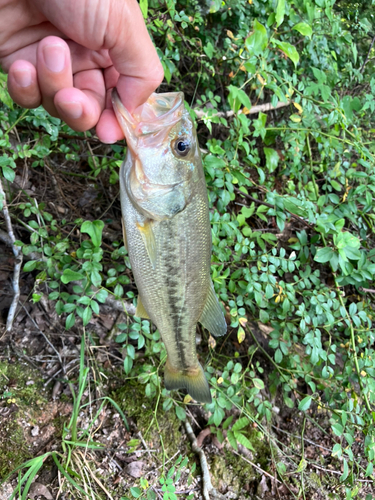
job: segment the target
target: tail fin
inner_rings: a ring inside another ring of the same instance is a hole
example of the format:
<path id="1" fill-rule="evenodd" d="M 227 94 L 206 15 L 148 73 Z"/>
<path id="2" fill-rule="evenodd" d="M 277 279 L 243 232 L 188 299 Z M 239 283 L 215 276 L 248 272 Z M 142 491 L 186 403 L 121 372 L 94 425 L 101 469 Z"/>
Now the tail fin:
<path id="1" fill-rule="evenodd" d="M 197 401 L 203 403 L 211 403 L 212 401 L 210 389 L 202 367 L 199 363 L 195 371 L 191 370 L 189 374 L 186 374 L 181 371 L 175 370 L 170 364 L 168 360 L 167 360 L 164 373 L 165 379 L 165 386 L 167 390 L 186 389 L 190 396 Z"/>

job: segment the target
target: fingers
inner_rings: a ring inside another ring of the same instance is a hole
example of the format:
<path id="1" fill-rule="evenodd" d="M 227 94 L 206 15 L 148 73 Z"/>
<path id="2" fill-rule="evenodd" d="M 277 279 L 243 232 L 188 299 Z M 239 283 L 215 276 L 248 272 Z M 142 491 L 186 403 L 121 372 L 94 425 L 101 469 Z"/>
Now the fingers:
<path id="1" fill-rule="evenodd" d="M 73 129 L 79 131 L 83 131 L 88 130 L 96 125 L 104 108 L 105 102 L 105 90 L 103 74 L 101 70 L 88 70 L 77 74 L 74 78 L 74 88 L 65 88 L 58 91 L 55 96 L 54 100 L 54 104 L 61 118 Z"/>
<path id="2" fill-rule="evenodd" d="M 14 101 L 23 107 L 34 108 L 42 104 L 51 115 L 62 118 L 72 129 L 79 131 L 85 131 L 95 126 L 105 106 L 105 99 L 106 91 L 102 69 L 90 69 L 110 63 L 107 51 L 94 53 L 72 43 L 70 48 L 65 41 L 58 37 L 50 36 L 42 40 L 36 49 L 35 65 L 25 60 L 16 60 L 9 68 L 8 86 L 10 94 Z M 73 79 L 71 56 L 71 49 L 75 58 L 74 65 L 77 72 Z"/>
<path id="3" fill-rule="evenodd" d="M 120 1 L 115 4 L 120 11 L 119 13 L 113 8 L 113 23 L 110 25 L 116 27 L 116 21 L 121 20 L 122 25 L 126 25 L 126 30 L 121 26 L 117 26 L 118 30 L 116 42 L 109 50 L 114 66 L 120 75 L 117 85 L 118 90 L 122 101 L 129 111 L 133 112 L 135 108 L 144 103 L 150 95 L 160 84 L 164 77 L 164 72 L 155 48 L 148 33 L 140 8 L 136 0 L 129 0 L 125 2 Z"/>
<path id="4" fill-rule="evenodd" d="M 73 77 L 71 64 L 70 51 L 66 42 L 60 38 L 56 37 L 46 37 L 39 43 L 37 51 L 37 70 L 39 87 L 42 95 L 42 106 L 53 116 L 60 116 L 55 106 L 54 101 L 55 96 L 61 89 L 73 87 Z M 77 108 L 80 106 L 77 103 Z"/>
<path id="5" fill-rule="evenodd" d="M 23 60 L 16 61 L 10 66 L 8 80 L 8 86 L 9 94 L 16 103 L 25 108 L 33 108 L 38 107 L 41 103 L 42 97 L 39 88 L 36 69 L 34 65 L 27 61 Z"/>

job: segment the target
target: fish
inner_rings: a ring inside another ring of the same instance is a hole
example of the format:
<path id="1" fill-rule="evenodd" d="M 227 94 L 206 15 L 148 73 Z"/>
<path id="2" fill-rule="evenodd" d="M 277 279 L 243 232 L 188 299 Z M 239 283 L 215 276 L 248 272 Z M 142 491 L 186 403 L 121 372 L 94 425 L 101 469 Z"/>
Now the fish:
<path id="1" fill-rule="evenodd" d="M 127 153 L 120 170 L 120 194 L 124 239 L 138 292 L 136 316 L 151 319 L 159 331 L 167 352 L 164 374 L 165 387 L 169 390 L 185 389 L 194 400 L 203 403 L 212 403 L 209 385 L 196 353 L 196 328 L 198 322 L 214 336 L 223 336 L 227 330 L 227 325 L 210 276 L 212 241 L 207 190 L 198 140 L 194 124 L 184 104 L 183 92 L 153 93 L 145 103 L 130 114 L 122 103 L 117 91 L 112 89 L 112 102 L 116 117 L 127 141 Z"/>

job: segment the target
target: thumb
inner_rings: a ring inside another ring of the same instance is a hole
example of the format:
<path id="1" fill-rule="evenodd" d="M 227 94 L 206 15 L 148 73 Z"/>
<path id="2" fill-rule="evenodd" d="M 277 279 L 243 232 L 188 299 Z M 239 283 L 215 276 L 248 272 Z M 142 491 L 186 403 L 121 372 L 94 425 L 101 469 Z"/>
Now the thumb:
<path id="1" fill-rule="evenodd" d="M 115 42 L 109 50 L 109 54 L 113 62 L 115 68 L 120 74 L 117 84 L 117 89 L 123 104 L 131 112 L 140 105 L 144 103 L 160 84 L 164 77 L 164 71 L 154 46 L 149 35 L 139 6 L 136 0 L 128 0 L 121 3 L 123 12 L 117 19 L 121 19 L 126 26 L 118 26 L 118 37 Z M 117 23 L 116 18 L 112 22 Z M 116 15 L 113 10 L 113 15 Z"/>

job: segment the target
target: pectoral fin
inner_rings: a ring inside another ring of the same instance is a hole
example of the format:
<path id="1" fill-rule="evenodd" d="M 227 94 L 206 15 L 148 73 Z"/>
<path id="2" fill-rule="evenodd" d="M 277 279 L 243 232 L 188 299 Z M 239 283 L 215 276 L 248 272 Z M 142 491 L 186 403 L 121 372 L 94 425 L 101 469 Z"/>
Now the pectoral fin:
<path id="1" fill-rule="evenodd" d="M 152 226 L 154 222 L 147 220 L 143 223 L 136 223 L 137 227 L 140 232 L 146 248 L 148 254 L 153 268 L 155 269 L 157 255 L 157 251 L 155 238 Z"/>
<path id="2" fill-rule="evenodd" d="M 227 333 L 227 326 L 226 321 L 217 297 L 215 293 L 212 281 L 211 282 L 210 287 L 204 308 L 199 321 L 205 329 L 206 328 L 213 336 L 221 336 Z"/>
<path id="3" fill-rule="evenodd" d="M 150 319 L 148 314 L 142 303 L 140 296 L 138 296 L 137 306 L 136 309 L 135 316 L 146 319 Z"/>
<path id="4" fill-rule="evenodd" d="M 123 235 L 123 239 L 125 248 L 128 252 L 127 238 L 126 235 L 126 231 L 124 221 L 122 217 L 121 219 Z"/>

